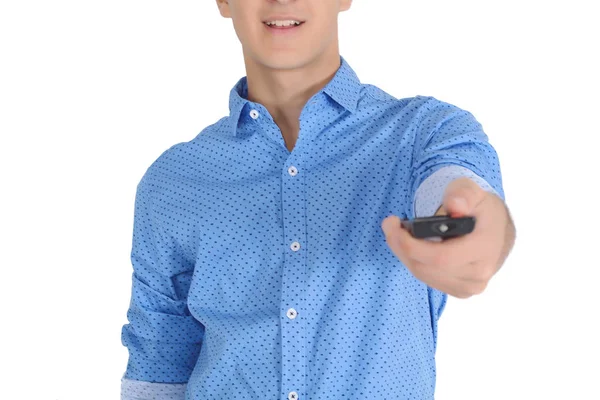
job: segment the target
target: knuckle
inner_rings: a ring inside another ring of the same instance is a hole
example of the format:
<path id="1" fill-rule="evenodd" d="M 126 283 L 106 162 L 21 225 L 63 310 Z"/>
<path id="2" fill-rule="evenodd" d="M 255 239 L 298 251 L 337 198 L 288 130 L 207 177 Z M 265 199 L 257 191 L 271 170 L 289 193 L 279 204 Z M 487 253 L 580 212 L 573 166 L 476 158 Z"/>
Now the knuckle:
<path id="1" fill-rule="evenodd" d="M 405 253 L 409 254 L 411 250 L 411 246 L 408 243 L 400 240 L 398 245 L 401 250 Z"/>
<path id="2" fill-rule="evenodd" d="M 445 252 L 441 252 L 441 251 L 436 254 L 433 257 L 432 261 L 435 266 L 443 266 L 448 265 L 449 259 L 449 255 Z"/>
<path id="3" fill-rule="evenodd" d="M 466 299 L 470 297 L 471 296 L 467 291 L 461 290 L 463 291 L 458 291 L 453 294 L 454 297 L 461 299 Z"/>
<path id="4" fill-rule="evenodd" d="M 476 295 L 480 294 L 485 290 L 487 286 L 487 282 L 480 282 L 471 286 L 470 291 L 471 295 Z"/>
<path id="5" fill-rule="evenodd" d="M 487 283 L 491 278 L 493 273 L 493 269 L 488 266 L 484 266 L 478 269 L 477 268 L 477 272 L 475 278 L 477 281 L 481 282 L 481 284 L 487 285 Z"/>
<path id="6" fill-rule="evenodd" d="M 404 253 L 406 253 L 407 249 L 407 247 L 406 243 L 405 243 L 397 237 L 394 237 L 390 239 L 393 241 L 395 247 L 400 251 Z"/>
<path id="7" fill-rule="evenodd" d="M 491 270 L 488 266 L 483 264 L 479 262 L 472 262 L 468 267 L 468 273 L 465 277 L 472 281 L 479 282 L 487 282 L 491 278 L 491 274 L 490 270 Z"/>
<path id="8" fill-rule="evenodd" d="M 392 233 L 386 233 L 385 235 L 384 233 L 385 239 L 385 241 L 389 244 L 393 243 L 393 241 L 394 237 Z"/>

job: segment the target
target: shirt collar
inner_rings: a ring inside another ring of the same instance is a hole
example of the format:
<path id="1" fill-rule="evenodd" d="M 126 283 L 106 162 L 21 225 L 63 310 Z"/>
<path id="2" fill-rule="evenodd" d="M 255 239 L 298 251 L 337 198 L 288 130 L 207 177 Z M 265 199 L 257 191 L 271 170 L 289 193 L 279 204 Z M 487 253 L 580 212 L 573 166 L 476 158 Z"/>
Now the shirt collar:
<path id="1" fill-rule="evenodd" d="M 344 58 L 340 54 L 340 65 L 335 75 L 326 85 L 321 91 L 325 93 L 340 105 L 350 112 L 355 112 L 357 105 L 362 85 L 357 75 Z M 248 91 L 247 84 L 247 76 L 243 76 L 230 91 L 229 102 L 229 106 L 230 114 L 224 127 L 230 135 L 235 136 L 237 132 L 239 119 L 242 111 L 247 103 L 251 103 L 247 98 Z"/>

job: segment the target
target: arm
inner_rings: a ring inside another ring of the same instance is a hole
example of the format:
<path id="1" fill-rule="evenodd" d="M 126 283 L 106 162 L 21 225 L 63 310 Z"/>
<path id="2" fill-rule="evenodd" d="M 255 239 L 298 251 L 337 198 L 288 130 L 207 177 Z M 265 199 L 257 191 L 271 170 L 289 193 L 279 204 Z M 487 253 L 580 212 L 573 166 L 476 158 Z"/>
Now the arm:
<path id="1" fill-rule="evenodd" d="M 127 379 L 123 377 L 121 380 L 121 400 L 175 400 L 184 400 L 187 384 L 161 383 L 154 383 Z"/>
<path id="2" fill-rule="evenodd" d="M 169 225 L 164 212 L 156 212 L 159 202 L 155 201 L 156 192 L 148 172 L 138 184 L 135 201 L 133 237 L 131 260 L 133 268 L 131 301 L 127 313 L 128 323 L 122 327 L 121 336 L 122 344 L 128 348 L 129 356 L 127 367 L 122 379 L 121 400 L 158 399 L 184 399 L 186 385 L 199 353 L 205 328 L 190 313 L 187 307 L 187 296 L 194 265 L 191 255 L 186 255 L 176 238 L 165 228 Z"/>
<path id="3" fill-rule="evenodd" d="M 495 271 L 500 257 L 505 258 L 510 250 L 514 236 L 513 223 L 509 220 L 504 199 L 498 156 L 488 140 L 480 125 L 470 113 L 430 97 L 423 105 L 413 149 L 411 172 L 406 213 L 408 218 L 420 217 L 446 213 L 443 203 L 444 194 L 449 193 L 446 186 L 451 185 L 453 191 L 468 190 L 473 192 L 465 192 L 466 198 L 471 200 L 469 207 L 475 207 L 488 192 L 494 193 L 476 215 L 484 221 L 480 235 L 437 244 L 413 239 L 394 224 L 387 224 L 386 236 L 393 251 L 418 278 L 429 286 L 430 296 L 435 299 L 443 295 L 441 301 L 432 303 L 432 315 L 437 317 L 444 308 L 446 293 L 464 298 L 482 291 Z M 444 177 L 450 167 L 457 167 L 470 174 L 469 179 L 460 179 L 462 174 Z M 454 281 L 443 278 L 441 271 L 454 277 Z M 413 258 L 420 260 L 421 264 L 412 262 Z M 482 239 L 487 246 L 481 245 Z M 479 190 L 472 190 L 479 185 Z"/>
<path id="4" fill-rule="evenodd" d="M 481 126 L 470 113 L 457 107 L 431 97 L 422 107 L 423 111 L 413 149 L 409 193 L 407 216 L 411 218 L 435 215 L 442 203 L 445 186 L 454 179 L 464 176 L 471 178 L 485 190 L 494 193 L 504 201 L 504 195 L 499 160 L 495 150 L 488 141 L 487 135 L 483 131 Z M 418 205 L 416 202 L 417 197 L 422 198 Z"/>
<path id="5" fill-rule="evenodd" d="M 485 190 L 498 195 L 497 191 L 485 180 L 467 168 L 459 165 L 448 165 L 439 169 L 422 182 L 416 192 L 414 209 L 417 217 L 423 217 L 433 215 L 447 215 L 442 203 L 445 190 L 448 184 L 452 181 L 460 177 L 467 177 L 475 181 L 479 186 Z"/>

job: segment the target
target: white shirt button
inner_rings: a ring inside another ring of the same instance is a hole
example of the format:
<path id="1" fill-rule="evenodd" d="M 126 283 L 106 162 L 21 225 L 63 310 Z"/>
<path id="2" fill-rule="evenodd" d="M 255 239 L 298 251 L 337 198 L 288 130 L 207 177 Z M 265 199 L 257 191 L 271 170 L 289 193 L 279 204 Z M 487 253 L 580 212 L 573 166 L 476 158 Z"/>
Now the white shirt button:
<path id="1" fill-rule="evenodd" d="M 294 308 L 290 308 L 287 312 L 287 315 L 289 319 L 295 319 L 297 315 L 297 313 L 295 309 Z"/>
<path id="2" fill-rule="evenodd" d="M 300 249 L 300 245 L 299 242 L 293 242 L 290 247 L 294 251 L 298 251 Z"/>
<path id="3" fill-rule="evenodd" d="M 250 111 L 250 115 L 253 119 L 257 119 L 259 116 L 259 112 L 256 110 L 254 109 Z"/>
<path id="4" fill-rule="evenodd" d="M 288 394 L 288 399 L 291 400 L 298 400 L 298 396 L 297 392 L 293 391 Z"/>
<path id="5" fill-rule="evenodd" d="M 289 175 L 294 176 L 296 176 L 298 173 L 298 171 L 296 167 L 292 166 L 291 165 L 288 169 L 288 171 Z"/>

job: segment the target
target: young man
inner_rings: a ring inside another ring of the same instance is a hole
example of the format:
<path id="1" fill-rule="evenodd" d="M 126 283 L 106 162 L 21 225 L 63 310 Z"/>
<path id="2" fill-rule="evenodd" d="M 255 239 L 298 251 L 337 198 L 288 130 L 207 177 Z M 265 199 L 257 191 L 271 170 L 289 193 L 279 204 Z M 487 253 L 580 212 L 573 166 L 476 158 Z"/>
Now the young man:
<path id="1" fill-rule="evenodd" d="M 374 86 L 362 83 L 338 51 L 337 14 L 350 8 L 352 0 L 216 0 L 222 17 L 231 18 L 242 47 L 247 74 L 230 90 L 230 114 L 208 127 L 192 140 L 171 146 L 148 169 L 137 186 L 131 259 L 134 269 L 131 301 L 121 339 L 129 351 L 129 361 L 122 379 L 122 399 L 356 399 L 434 399 L 436 373 L 435 362 L 437 323 L 449 294 L 462 299 L 481 292 L 506 258 L 514 240 L 514 227 L 505 205 L 498 156 L 472 114 L 429 96 L 397 99 Z M 435 214 L 475 215 L 477 228 L 469 235 L 440 242 L 416 239 L 401 228 L 398 220 Z"/>

